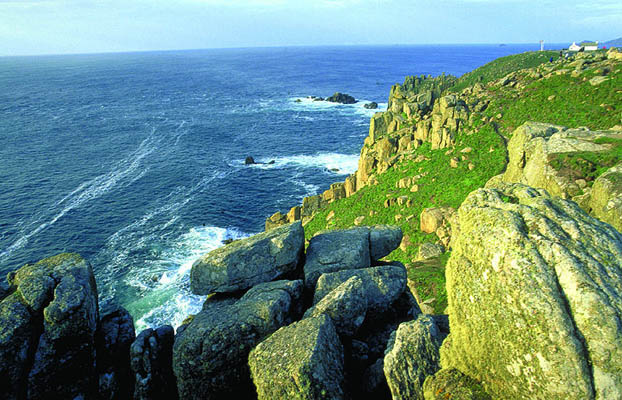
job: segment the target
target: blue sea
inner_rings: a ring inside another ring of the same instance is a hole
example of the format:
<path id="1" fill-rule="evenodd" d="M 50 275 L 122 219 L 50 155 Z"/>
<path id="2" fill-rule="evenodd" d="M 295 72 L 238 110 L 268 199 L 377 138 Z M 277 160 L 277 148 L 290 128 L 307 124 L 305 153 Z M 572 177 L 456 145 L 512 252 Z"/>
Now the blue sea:
<path id="1" fill-rule="evenodd" d="M 385 109 L 390 87 L 408 75 L 451 73 L 458 76 L 500 56 L 539 49 L 534 45 L 315 47 L 264 48 L 0 58 L 0 274 L 60 252 L 78 252 L 94 266 L 102 309 L 118 304 L 127 308 L 134 317 L 137 330 L 169 323 L 177 327 L 187 315 L 199 311 L 204 298 L 189 293 L 189 272 L 196 258 L 222 245 L 223 240 L 248 236 L 262 231 L 266 217 L 300 203 L 303 197 L 317 194 L 356 170 L 359 153 L 373 112 L 362 106 L 372 100 Z M 342 105 L 306 100 L 307 95 L 327 97 L 339 90 L 360 99 L 356 105 Z M 274 160 L 274 164 L 244 166 L 247 155 L 262 163 Z"/>

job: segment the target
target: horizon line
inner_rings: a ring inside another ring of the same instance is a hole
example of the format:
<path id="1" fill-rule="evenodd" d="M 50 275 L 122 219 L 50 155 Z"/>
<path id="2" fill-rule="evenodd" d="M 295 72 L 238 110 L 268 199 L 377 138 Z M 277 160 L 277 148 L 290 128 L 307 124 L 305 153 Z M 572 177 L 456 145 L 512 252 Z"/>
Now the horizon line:
<path id="1" fill-rule="evenodd" d="M 203 51 L 206 50 L 233 50 L 256 49 L 296 48 L 329 47 L 382 47 L 401 46 L 405 47 L 410 46 L 480 46 L 523 45 L 537 45 L 539 50 L 540 42 L 481 42 L 479 43 L 409 43 L 377 44 L 328 44 L 306 45 L 268 45 L 246 46 L 218 47 L 192 48 L 151 49 L 96 51 L 90 52 L 44 53 L 22 54 L 0 54 L 0 58 L 19 57 L 60 56 L 102 55 L 121 54 L 150 53 Z M 549 45 L 560 45 L 565 44 L 565 42 L 550 42 Z"/>

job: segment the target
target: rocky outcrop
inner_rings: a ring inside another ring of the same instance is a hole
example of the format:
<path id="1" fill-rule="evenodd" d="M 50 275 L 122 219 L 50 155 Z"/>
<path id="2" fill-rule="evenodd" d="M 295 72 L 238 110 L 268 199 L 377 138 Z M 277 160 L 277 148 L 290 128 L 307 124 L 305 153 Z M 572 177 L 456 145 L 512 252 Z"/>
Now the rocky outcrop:
<path id="1" fill-rule="evenodd" d="M 333 231 L 317 234 L 310 240 L 306 255 L 306 261 L 304 266 L 305 286 L 312 289 L 322 274 L 348 269 L 357 269 L 370 267 L 371 263 L 387 255 L 400 245 L 402 237 L 401 229 L 393 227 L 379 226 L 375 227 L 362 227 L 341 231 Z"/>
<path id="2" fill-rule="evenodd" d="M 423 392 L 425 400 L 444 400 L 448 399 L 463 400 L 492 400 L 489 394 L 485 392 L 481 384 L 468 376 L 455 369 L 444 369 L 426 379 L 423 386 Z"/>
<path id="3" fill-rule="evenodd" d="M 361 269 L 349 269 L 331 273 L 325 273 L 320 276 L 315 287 L 314 304 L 318 304 L 333 291 L 352 278 L 356 277 L 360 279 L 364 290 L 366 309 L 369 314 L 379 316 L 385 313 L 392 304 L 403 294 L 406 289 L 407 277 L 406 269 L 401 265 L 387 265 Z"/>
<path id="4" fill-rule="evenodd" d="M 175 333 L 173 327 L 169 325 L 165 325 L 154 330 L 150 328 L 143 331 L 138 335 L 130 348 L 131 368 L 135 375 L 135 386 L 133 399 L 140 400 L 149 400 L 157 398 L 178 399 L 172 367 L 172 350 Z"/>
<path id="5" fill-rule="evenodd" d="M 136 338 L 133 319 L 127 310 L 120 307 L 102 317 L 95 337 L 97 364 L 97 371 L 99 379 L 99 391 L 101 399 L 129 399 L 133 391 L 134 379 L 130 366 L 130 347 Z"/>
<path id="6" fill-rule="evenodd" d="M 197 314 L 187 326 L 180 330 L 175 339 L 173 365 L 180 397 L 184 399 L 219 399 L 225 396 L 247 397 L 253 390 L 250 382 L 247 361 L 249 352 L 262 340 L 281 327 L 290 323 L 298 316 L 302 294 L 302 281 L 277 281 L 256 285 L 237 301 L 230 299 L 212 302 L 208 301 L 202 311 Z"/>
<path id="7" fill-rule="evenodd" d="M 367 296 L 365 292 L 362 280 L 358 276 L 353 276 L 326 295 L 314 306 L 306 311 L 303 318 L 315 317 L 324 314 L 330 317 L 337 331 L 340 335 L 353 336 L 360 327 L 365 319 L 368 307 Z"/>
<path id="8" fill-rule="evenodd" d="M 191 288 L 193 293 L 203 295 L 218 292 L 230 292 L 247 289 L 259 283 L 271 281 L 294 271 L 298 265 L 304 246 L 304 232 L 300 222 L 280 227 L 249 238 L 238 240 L 209 253 L 194 263 L 191 272 Z"/>
<path id="9" fill-rule="evenodd" d="M 342 93 L 340 92 L 336 92 L 331 96 L 326 98 L 325 101 L 336 103 L 345 104 L 353 104 L 357 102 L 355 98 L 347 94 Z"/>
<path id="10" fill-rule="evenodd" d="M 0 302 L 0 374 L 4 396 L 8 399 L 27 398 L 58 398 L 93 397 L 97 391 L 95 352 L 95 334 L 99 318 L 96 287 L 91 266 L 77 254 L 62 254 L 42 260 L 35 264 L 28 264 L 8 276 L 11 294 Z"/>
<path id="11" fill-rule="evenodd" d="M 439 207 L 435 208 L 427 208 L 423 210 L 420 216 L 420 228 L 422 232 L 429 233 L 435 233 L 444 247 L 449 247 L 451 239 L 451 227 L 453 222 L 454 224 L 455 209 L 448 207 Z"/>
<path id="12" fill-rule="evenodd" d="M 424 399 L 423 392 L 423 385 L 426 377 L 433 375 L 440 369 L 439 349 L 442 342 L 442 334 L 431 317 L 422 314 L 417 320 L 403 323 L 399 327 L 392 335 L 388 345 L 384 359 L 384 373 L 394 399 Z"/>
<path id="13" fill-rule="evenodd" d="M 377 109 L 378 107 L 378 103 L 374 102 L 369 102 L 371 103 L 366 103 L 364 106 L 365 109 Z"/>
<path id="14" fill-rule="evenodd" d="M 441 349 L 441 360 L 443 368 L 454 368 L 482 382 L 487 391 L 496 398 L 552 398 L 613 399 L 622 397 L 622 282 L 622 235 L 612 227 L 589 216 L 574 203 L 524 185 L 500 183 L 497 188 L 480 189 L 470 194 L 458 210 L 458 232 L 454 229 L 453 253 L 446 267 L 447 286 L 451 332 Z"/>
<path id="15" fill-rule="evenodd" d="M 622 231 L 622 180 L 620 180 L 622 167 L 619 160 L 617 148 L 622 147 L 622 134 L 618 131 L 591 131 L 584 129 L 570 129 L 560 126 L 529 122 L 516 129 L 508 143 L 509 163 L 502 179 L 506 182 L 516 182 L 547 190 L 552 195 L 574 200 L 585 210 L 595 217 L 611 224 Z"/>
<path id="16" fill-rule="evenodd" d="M 345 386 L 343 348 L 332 322 L 326 315 L 322 314 L 316 317 L 309 318 L 280 329 L 255 348 L 249 356 L 249 364 L 253 381 L 257 389 L 258 399 L 262 400 L 273 399 L 346 399 Z"/>

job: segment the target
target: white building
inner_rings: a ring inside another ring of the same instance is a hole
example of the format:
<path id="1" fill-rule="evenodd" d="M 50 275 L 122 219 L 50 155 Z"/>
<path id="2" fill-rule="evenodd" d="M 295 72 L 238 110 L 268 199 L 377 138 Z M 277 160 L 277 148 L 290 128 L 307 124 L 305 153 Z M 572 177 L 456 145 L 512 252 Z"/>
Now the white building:
<path id="1" fill-rule="evenodd" d="M 582 50 L 585 51 L 594 51 L 598 50 L 598 41 L 594 42 L 583 42 L 578 45 L 574 42 L 569 46 L 568 50 L 577 52 Z"/>
<path id="2" fill-rule="evenodd" d="M 573 42 L 572 45 L 569 46 L 568 50 L 571 51 L 576 51 L 574 52 L 580 51 L 581 47 L 576 44 L 576 42 Z"/>

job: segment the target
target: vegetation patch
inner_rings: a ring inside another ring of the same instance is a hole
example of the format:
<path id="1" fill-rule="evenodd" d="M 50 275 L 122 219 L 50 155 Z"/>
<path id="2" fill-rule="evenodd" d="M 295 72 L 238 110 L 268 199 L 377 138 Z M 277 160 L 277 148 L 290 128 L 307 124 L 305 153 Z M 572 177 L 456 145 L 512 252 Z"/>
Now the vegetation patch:
<path id="1" fill-rule="evenodd" d="M 608 169 L 622 161 L 622 139 L 608 138 L 605 137 L 594 140 L 599 144 L 610 144 L 611 146 L 609 150 L 601 152 L 586 152 L 558 153 L 553 155 L 549 162 L 552 167 L 564 175 L 577 179 L 581 178 L 586 180 L 589 185 Z"/>

